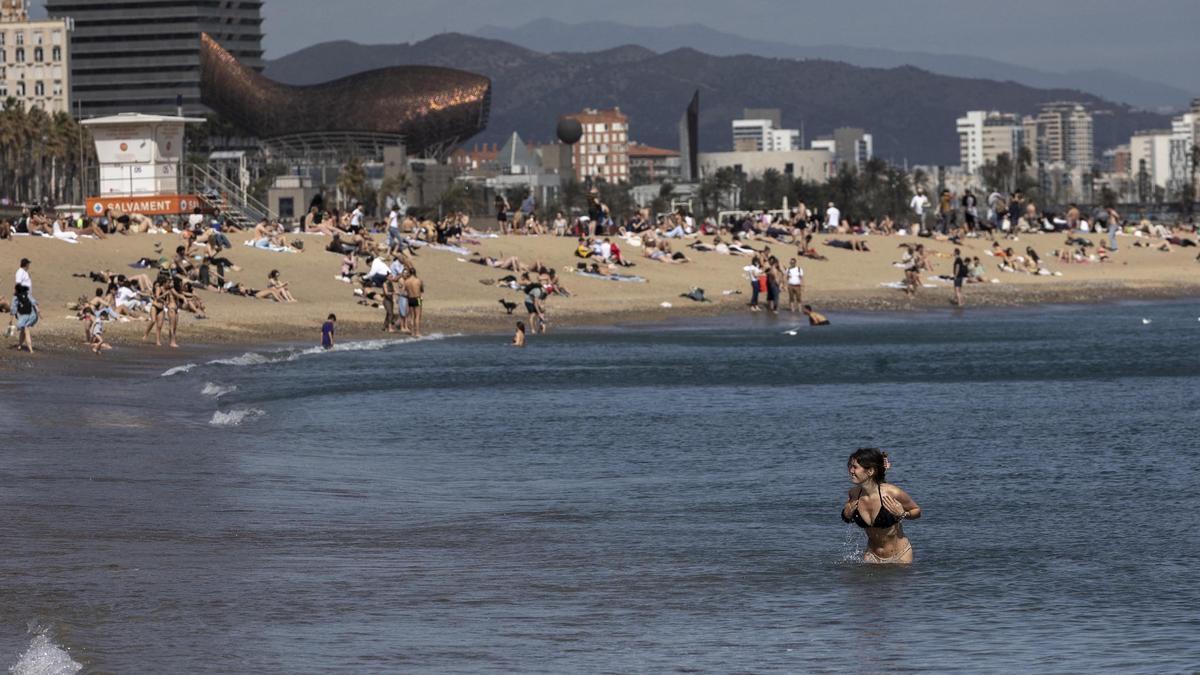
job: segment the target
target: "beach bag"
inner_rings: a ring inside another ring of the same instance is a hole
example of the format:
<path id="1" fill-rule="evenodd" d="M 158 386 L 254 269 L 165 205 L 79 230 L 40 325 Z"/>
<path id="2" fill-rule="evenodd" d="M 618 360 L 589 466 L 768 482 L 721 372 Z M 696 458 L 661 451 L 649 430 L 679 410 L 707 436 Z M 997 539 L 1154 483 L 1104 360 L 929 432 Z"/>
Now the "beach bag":
<path id="1" fill-rule="evenodd" d="M 28 315 L 33 313 L 33 305 L 28 295 L 21 295 L 17 297 L 16 302 L 17 313 L 20 315 Z"/>

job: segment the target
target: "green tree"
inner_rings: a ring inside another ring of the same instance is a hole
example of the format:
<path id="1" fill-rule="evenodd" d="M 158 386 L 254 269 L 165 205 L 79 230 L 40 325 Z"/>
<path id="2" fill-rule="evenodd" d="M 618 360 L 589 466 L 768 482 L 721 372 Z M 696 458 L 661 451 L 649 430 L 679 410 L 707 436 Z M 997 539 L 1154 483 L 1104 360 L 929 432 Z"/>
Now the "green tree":
<path id="1" fill-rule="evenodd" d="M 360 158 L 353 157 L 348 160 L 339 173 L 336 183 L 340 197 L 339 202 L 343 208 L 347 208 L 356 201 L 363 201 L 366 194 L 366 171 Z"/>

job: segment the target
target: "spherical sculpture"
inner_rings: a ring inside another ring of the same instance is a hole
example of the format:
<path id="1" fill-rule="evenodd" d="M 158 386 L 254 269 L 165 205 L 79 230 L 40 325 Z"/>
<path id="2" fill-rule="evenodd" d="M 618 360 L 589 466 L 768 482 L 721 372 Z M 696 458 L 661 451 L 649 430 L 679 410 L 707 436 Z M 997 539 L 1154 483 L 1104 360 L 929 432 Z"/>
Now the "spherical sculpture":
<path id="1" fill-rule="evenodd" d="M 557 136 L 560 141 L 568 145 L 572 145 L 579 141 L 582 136 L 583 131 L 581 123 L 577 119 L 571 118 L 561 118 L 557 127 Z"/>

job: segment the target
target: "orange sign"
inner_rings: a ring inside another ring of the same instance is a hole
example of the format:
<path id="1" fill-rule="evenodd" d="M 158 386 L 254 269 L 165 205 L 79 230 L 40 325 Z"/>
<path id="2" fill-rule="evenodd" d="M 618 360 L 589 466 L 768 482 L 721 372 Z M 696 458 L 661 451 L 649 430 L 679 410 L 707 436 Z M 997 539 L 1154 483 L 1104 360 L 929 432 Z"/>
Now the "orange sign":
<path id="1" fill-rule="evenodd" d="M 164 215 L 190 213 L 196 208 L 202 206 L 197 195 L 158 195 L 156 196 L 128 197 L 100 197 L 88 198 L 86 203 L 88 214 L 93 217 L 103 216 L 106 210 L 111 209 L 126 213 L 133 213 L 145 215 Z"/>

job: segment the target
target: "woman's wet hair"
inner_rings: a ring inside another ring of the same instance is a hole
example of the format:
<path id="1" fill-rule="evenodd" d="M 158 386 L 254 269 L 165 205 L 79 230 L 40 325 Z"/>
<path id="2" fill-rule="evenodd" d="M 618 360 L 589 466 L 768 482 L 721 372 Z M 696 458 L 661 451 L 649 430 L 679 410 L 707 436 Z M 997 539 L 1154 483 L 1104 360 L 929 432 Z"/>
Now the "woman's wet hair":
<path id="1" fill-rule="evenodd" d="M 857 449 L 849 458 L 847 462 L 854 461 L 864 469 L 874 469 L 874 473 L 872 477 L 876 482 L 881 483 L 886 482 L 885 474 L 886 470 L 885 463 L 885 455 L 879 448 L 869 447 Z"/>

